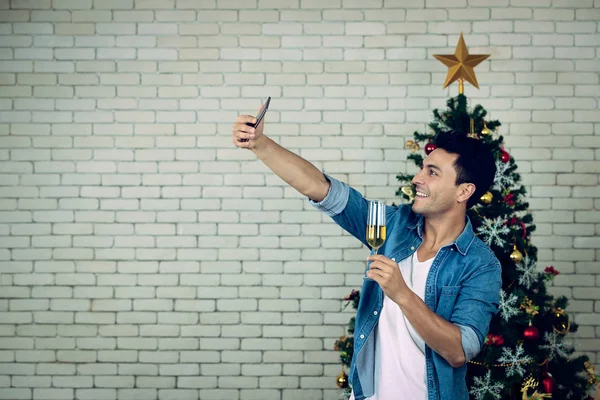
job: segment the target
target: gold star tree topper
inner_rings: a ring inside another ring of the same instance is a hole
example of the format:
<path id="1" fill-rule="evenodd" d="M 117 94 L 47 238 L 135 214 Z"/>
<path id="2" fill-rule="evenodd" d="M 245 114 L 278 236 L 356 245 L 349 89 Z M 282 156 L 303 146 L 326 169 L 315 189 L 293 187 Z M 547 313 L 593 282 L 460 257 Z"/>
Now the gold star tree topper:
<path id="1" fill-rule="evenodd" d="M 459 93 L 463 95 L 464 89 L 463 81 L 465 80 L 469 82 L 477 88 L 479 88 L 477 80 L 475 75 L 474 68 L 476 66 L 490 56 L 490 54 L 484 54 L 470 55 L 465 43 L 462 32 L 455 50 L 455 54 L 443 55 L 434 55 L 434 57 L 449 67 L 444 87 L 445 88 L 456 80 L 459 80 Z"/>

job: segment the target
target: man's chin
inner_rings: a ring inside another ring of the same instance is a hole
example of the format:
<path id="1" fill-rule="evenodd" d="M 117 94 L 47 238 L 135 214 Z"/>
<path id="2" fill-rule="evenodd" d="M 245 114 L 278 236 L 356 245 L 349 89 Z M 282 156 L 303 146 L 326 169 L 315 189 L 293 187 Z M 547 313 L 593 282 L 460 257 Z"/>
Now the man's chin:
<path id="1" fill-rule="evenodd" d="M 424 215 L 423 214 L 423 208 L 418 206 L 413 202 L 412 207 L 412 211 L 418 214 Z"/>

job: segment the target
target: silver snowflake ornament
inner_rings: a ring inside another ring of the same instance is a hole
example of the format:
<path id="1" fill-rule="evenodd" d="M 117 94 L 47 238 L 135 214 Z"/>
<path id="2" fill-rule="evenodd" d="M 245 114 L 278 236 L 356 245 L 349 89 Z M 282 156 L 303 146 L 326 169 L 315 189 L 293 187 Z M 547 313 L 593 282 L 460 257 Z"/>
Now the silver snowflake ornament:
<path id="1" fill-rule="evenodd" d="M 501 316 L 506 322 L 513 316 L 519 315 L 519 308 L 517 305 L 518 298 L 515 294 L 511 294 L 507 296 L 507 294 L 502 288 L 500 291 L 499 308 Z"/>
<path id="2" fill-rule="evenodd" d="M 493 189 L 502 192 L 506 189 L 510 189 L 515 185 L 515 181 L 514 177 L 509 174 L 508 170 L 510 166 L 509 163 L 505 163 L 500 160 L 496 160 L 496 172 L 494 178 L 494 182 Z"/>
<path id="3" fill-rule="evenodd" d="M 483 400 L 486 395 L 494 399 L 498 400 L 502 399 L 500 393 L 504 386 L 501 382 L 491 382 L 491 371 L 488 371 L 486 375 L 482 378 L 478 377 L 474 377 L 474 383 L 469 391 L 470 394 L 477 400 Z"/>
<path id="4" fill-rule="evenodd" d="M 537 280 L 537 274 L 535 261 L 526 254 L 521 262 L 516 264 L 516 271 L 519 272 L 519 284 L 530 290 L 532 284 Z"/>
<path id="5" fill-rule="evenodd" d="M 505 247 L 506 243 L 505 237 L 510 233 L 510 229 L 505 223 L 506 221 L 500 217 L 496 217 L 495 219 L 487 218 L 483 218 L 483 224 L 477 228 L 477 233 L 481 240 L 485 242 L 489 247 L 492 243 L 500 247 Z"/>
<path id="6" fill-rule="evenodd" d="M 506 347 L 502 347 L 502 355 L 498 359 L 499 362 L 505 364 L 506 372 L 507 376 L 518 375 L 523 377 L 525 370 L 524 365 L 532 361 L 531 357 L 524 354 L 524 349 L 522 344 L 518 344 L 514 350 L 510 348 Z"/>
<path id="7" fill-rule="evenodd" d="M 544 335 L 544 342 L 548 344 L 540 345 L 540 348 L 548 350 L 548 359 L 551 360 L 557 356 L 566 358 L 570 355 L 568 353 L 572 350 L 572 346 L 569 342 L 565 341 L 563 337 L 553 330 L 552 332 L 546 332 Z"/>

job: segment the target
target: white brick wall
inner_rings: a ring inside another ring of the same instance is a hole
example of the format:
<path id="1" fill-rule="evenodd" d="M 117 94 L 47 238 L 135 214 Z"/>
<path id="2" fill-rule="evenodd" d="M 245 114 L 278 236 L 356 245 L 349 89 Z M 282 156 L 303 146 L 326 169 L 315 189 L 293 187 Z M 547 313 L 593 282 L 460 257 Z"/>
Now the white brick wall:
<path id="1" fill-rule="evenodd" d="M 479 103 L 501 122 L 507 150 L 517 158 L 538 229 L 532 237 L 540 256 L 539 268 L 552 264 L 561 272 L 550 292 L 571 297 L 570 315 L 581 327 L 574 344 L 600 365 L 600 161 L 599 0 L 487 0 L 259 1 L 209 0 L 0 0 L 0 371 L 0 399 L 338 399 L 334 379 L 341 369 L 332 342 L 343 333 L 352 310 L 342 311 L 341 298 L 361 284 L 366 251 L 253 158 L 251 153 L 231 147 L 230 128 L 238 113 L 253 113 L 268 95 L 274 98 L 266 118 L 268 135 L 370 196 L 395 201 L 396 174 L 411 169 L 403 143 L 416 129 L 425 130 L 433 108 L 442 107 L 458 88 L 441 89 L 447 69 L 431 55 L 453 51 L 461 30 L 472 53 L 491 53 L 491 57 L 476 68 L 481 88 L 465 87 L 472 105 Z"/>

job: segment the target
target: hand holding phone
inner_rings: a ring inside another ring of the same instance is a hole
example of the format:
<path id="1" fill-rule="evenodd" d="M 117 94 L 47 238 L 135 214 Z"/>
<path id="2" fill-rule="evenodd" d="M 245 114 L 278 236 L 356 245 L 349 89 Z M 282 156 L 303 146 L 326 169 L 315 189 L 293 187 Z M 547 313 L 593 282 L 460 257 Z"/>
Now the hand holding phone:
<path id="1" fill-rule="evenodd" d="M 246 123 L 246 125 L 256 128 L 260 124 L 264 117 L 268 109 L 270 103 L 271 97 L 268 97 L 265 103 L 264 104 L 262 109 L 256 119 L 257 119 L 256 123 L 252 124 L 253 123 Z M 241 142 L 245 142 L 249 141 L 249 139 L 240 139 Z"/>

